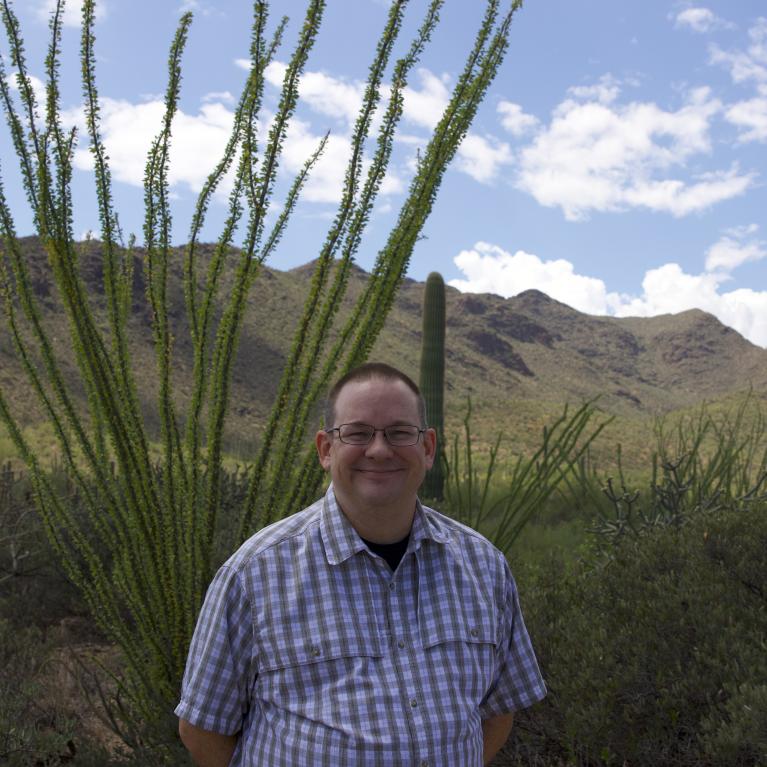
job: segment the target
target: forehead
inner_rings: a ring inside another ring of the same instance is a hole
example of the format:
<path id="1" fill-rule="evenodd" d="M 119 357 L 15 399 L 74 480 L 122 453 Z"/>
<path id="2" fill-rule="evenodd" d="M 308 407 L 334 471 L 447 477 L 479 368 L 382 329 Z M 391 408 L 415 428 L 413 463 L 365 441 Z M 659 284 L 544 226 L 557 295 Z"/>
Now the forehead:
<path id="1" fill-rule="evenodd" d="M 334 409 L 337 423 L 362 422 L 377 426 L 388 425 L 398 422 L 418 424 L 418 406 L 416 394 L 401 380 L 374 379 L 350 382 L 342 388 L 337 397 Z"/>

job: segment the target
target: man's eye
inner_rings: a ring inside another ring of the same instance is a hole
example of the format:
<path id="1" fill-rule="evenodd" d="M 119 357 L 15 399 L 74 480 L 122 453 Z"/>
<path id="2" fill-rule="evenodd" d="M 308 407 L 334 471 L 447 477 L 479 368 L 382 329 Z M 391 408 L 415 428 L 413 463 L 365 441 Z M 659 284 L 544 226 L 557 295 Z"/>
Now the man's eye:
<path id="1" fill-rule="evenodd" d="M 368 438 L 370 434 L 370 430 L 360 427 L 358 428 L 348 428 L 344 430 L 343 434 L 344 438 L 351 439 L 358 439 L 360 440 Z"/>
<path id="2" fill-rule="evenodd" d="M 399 428 L 390 429 L 388 433 L 388 439 L 395 444 L 407 444 L 412 443 L 415 432 L 412 428 L 405 427 L 397 429 Z"/>

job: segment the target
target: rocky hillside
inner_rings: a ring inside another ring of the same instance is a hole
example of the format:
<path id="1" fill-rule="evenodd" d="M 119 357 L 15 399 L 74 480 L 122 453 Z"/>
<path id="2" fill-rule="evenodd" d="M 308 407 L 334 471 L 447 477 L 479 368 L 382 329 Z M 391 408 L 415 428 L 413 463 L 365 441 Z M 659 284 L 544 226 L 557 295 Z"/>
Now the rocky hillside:
<path id="1" fill-rule="evenodd" d="M 697 310 L 649 318 L 614 318 L 585 315 L 532 289 L 508 300 L 491 294 L 463 294 L 447 288 L 447 386 L 448 422 L 457 422 L 470 394 L 480 422 L 519 431 L 524 422 L 528 429 L 566 402 L 577 403 L 600 394 L 600 407 L 630 420 L 641 420 L 706 400 L 721 399 L 750 387 L 759 392 L 767 392 L 767 351 L 754 345 L 710 315 Z M 311 264 L 286 272 L 264 269 L 256 284 L 241 341 L 232 389 L 233 439 L 237 448 L 248 452 L 269 409 L 312 272 Z M 393 363 L 417 377 L 420 348 L 422 283 L 406 279 L 372 356 Z M 140 252 L 135 260 L 134 313 L 131 341 L 136 368 L 141 370 L 142 391 L 150 413 L 156 381 L 152 373 L 154 363 Z M 174 389 L 181 404 L 187 399 L 191 357 L 180 283 L 182 252 L 178 250 L 172 268 L 170 299 L 177 358 Z M 33 237 L 22 241 L 46 323 L 59 341 L 66 337 L 66 326 L 40 245 Z M 35 421 L 36 410 L 13 352 L 5 323 L 0 326 L 0 383 L 27 420 Z M 84 243 L 81 268 L 96 306 L 103 304 L 98 242 Z M 58 345 L 68 377 L 76 382 L 76 369 L 64 343 Z M 351 296 L 359 291 L 367 275 L 357 268 L 351 277 Z"/>

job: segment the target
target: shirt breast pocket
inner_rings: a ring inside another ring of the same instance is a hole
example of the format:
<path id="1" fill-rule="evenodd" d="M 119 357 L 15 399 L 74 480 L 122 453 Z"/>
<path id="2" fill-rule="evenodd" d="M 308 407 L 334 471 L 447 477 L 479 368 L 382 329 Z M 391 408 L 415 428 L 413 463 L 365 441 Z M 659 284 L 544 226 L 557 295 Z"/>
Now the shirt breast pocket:
<path id="1" fill-rule="evenodd" d="M 353 626 L 346 625 L 331 635 L 315 635 L 296 636 L 294 632 L 267 632 L 260 650 L 256 682 L 256 695 L 262 702 L 303 718 L 338 728 L 339 711 L 348 711 L 353 701 L 375 695 L 376 691 L 373 681 L 385 651 L 384 643 L 375 627 Z"/>
<path id="2" fill-rule="evenodd" d="M 423 604 L 419 617 L 421 639 L 426 661 L 431 667 L 444 669 L 445 685 L 455 697 L 454 701 L 460 699 L 471 711 L 480 705 L 491 687 L 496 675 L 498 635 L 498 620 L 497 609 L 481 595 L 473 591 L 471 594 L 455 595 L 448 599 Z"/>

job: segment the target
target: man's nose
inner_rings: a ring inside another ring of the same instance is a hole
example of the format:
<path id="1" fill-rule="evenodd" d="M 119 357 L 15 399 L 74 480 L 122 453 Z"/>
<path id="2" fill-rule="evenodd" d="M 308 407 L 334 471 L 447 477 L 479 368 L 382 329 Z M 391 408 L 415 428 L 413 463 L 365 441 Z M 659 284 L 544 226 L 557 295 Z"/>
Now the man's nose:
<path id="1" fill-rule="evenodd" d="M 383 431 L 376 431 L 373 436 L 373 437 L 366 447 L 366 455 L 373 457 L 388 456 L 392 451 L 391 447 Z"/>

